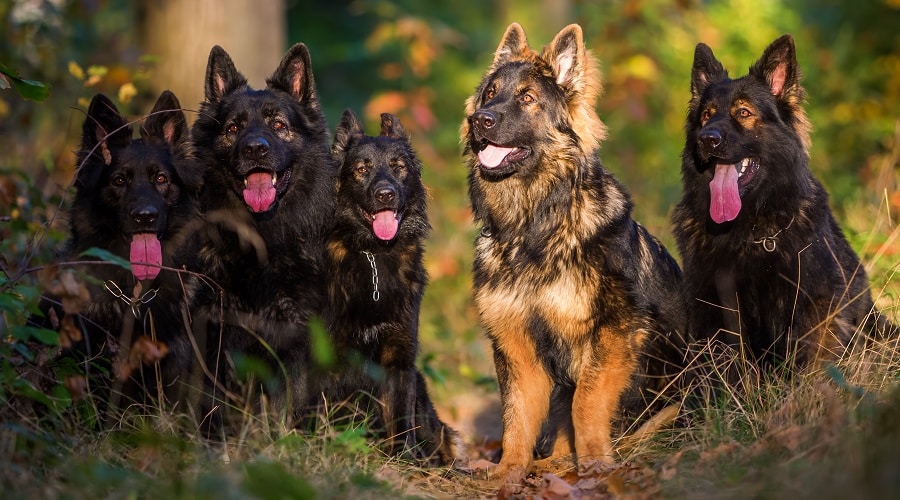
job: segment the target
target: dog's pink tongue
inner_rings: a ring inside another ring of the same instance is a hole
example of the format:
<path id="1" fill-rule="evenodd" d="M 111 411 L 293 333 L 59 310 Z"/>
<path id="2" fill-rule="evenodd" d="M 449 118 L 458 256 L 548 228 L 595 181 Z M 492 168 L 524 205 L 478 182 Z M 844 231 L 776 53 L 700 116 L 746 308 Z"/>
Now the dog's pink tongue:
<path id="1" fill-rule="evenodd" d="M 160 273 L 160 267 L 154 267 L 162 265 L 161 245 L 159 240 L 154 233 L 140 233 L 133 236 L 130 248 L 130 260 L 134 276 L 139 280 L 153 279 Z"/>
<path id="2" fill-rule="evenodd" d="M 373 230 L 377 238 L 388 241 L 394 238 L 398 230 L 399 223 L 392 210 L 384 210 L 375 214 L 373 225 Z"/>
<path id="3" fill-rule="evenodd" d="M 276 189 L 272 182 L 273 178 L 272 174 L 268 172 L 255 172 L 247 176 L 246 181 L 246 186 L 243 192 L 244 201 L 256 212 L 262 212 L 266 211 L 271 207 L 275 200 L 276 194 Z"/>
<path id="4" fill-rule="evenodd" d="M 735 219 L 741 209 L 741 201 L 738 188 L 738 172 L 735 165 L 731 164 L 717 164 L 714 179 L 709 183 L 710 191 L 710 217 L 718 224 Z"/>
<path id="5" fill-rule="evenodd" d="M 477 154 L 481 165 L 487 168 L 494 168 L 498 166 L 508 154 L 512 152 L 515 148 L 506 148 L 489 145 Z"/>

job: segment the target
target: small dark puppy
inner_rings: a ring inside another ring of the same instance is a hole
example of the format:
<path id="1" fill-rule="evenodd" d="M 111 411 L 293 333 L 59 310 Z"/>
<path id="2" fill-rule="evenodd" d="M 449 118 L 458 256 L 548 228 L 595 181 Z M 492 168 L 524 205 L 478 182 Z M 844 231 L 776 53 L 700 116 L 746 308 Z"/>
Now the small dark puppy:
<path id="1" fill-rule="evenodd" d="M 366 136 L 362 125 L 350 110 L 344 112 L 335 134 L 332 152 L 341 166 L 337 190 L 336 220 L 327 243 L 328 295 L 324 318 L 340 360 L 340 371 L 323 376 L 321 391 L 326 400 L 342 400 L 359 391 L 375 395 L 378 400 L 378 417 L 389 438 L 399 442 L 404 450 L 439 464 L 446 464 L 461 458 L 461 445 L 456 432 L 440 421 L 429 398 L 424 380 L 415 365 L 418 348 L 418 326 L 420 305 L 427 280 L 423 262 L 424 241 L 430 230 L 426 209 L 426 193 L 421 180 L 421 165 L 410 145 L 407 132 L 394 115 L 382 114 L 381 136 Z"/>
<path id="2" fill-rule="evenodd" d="M 156 394 L 156 370 L 142 370 L 141 351 L 157 351 L 157 357 L 167 352 L 160 362 L 162 387 L 174 398 L 174 382 L 187 372 L 192 355 L 187 336 L 186 307 L 193 299 L 198 282 L 191 275 L 177 273 L 172 268 L 190 267 L 197 250 L 198 196 L 202 180 L 201 172 L 193 162 L 185 116 L 175 95 L 167 91 L 161 94 L 153 109 L 141 126 L 139 139 L 132 139 L 132 127 L 106 96 L 99 94 L 92 99 L 84 124 L 75 182 L 77 190 L 70 211 L 70 236 L 63 254 L 65 260 L 82 259 L 88 249 L 100 249 L 131 263 L 131 269 L 108 262 L 80 266 L 75 269 L 88 275 L 87 286 L 90 297 L 78 313 L 62 317 L 63 332 L 69 341 L 84 337 L 85 354 L 89 359 L 98 353 L 112 360 L 112 352 L 121 352 L 114 372 L 122 381 L 131 376 L 134 389 L 142 388 Z M 51 294 L 71 305 L 60 282 L 51 279 Z M 103 255 L 94 252 L 86 259 L 100 261 Z M 128 391 L 129 396 L 140 397 L 138 391 Z"/>

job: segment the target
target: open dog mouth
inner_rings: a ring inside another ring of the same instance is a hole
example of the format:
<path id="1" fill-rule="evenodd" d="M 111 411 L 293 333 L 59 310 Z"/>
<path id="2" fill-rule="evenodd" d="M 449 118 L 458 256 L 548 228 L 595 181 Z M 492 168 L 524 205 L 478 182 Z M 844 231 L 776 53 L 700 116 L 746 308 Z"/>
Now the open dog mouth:
<path id="1" fill-rule="evenodd" d="M 257 168 L 249 172 L 243 179 L 242 193 L 244 201 L 253 211 L 258 213 L 268 211 L 273 205 L 279 191 L 283 191 L 286 184 L 290 176 L 290 169 L 285 170 L 280 176 L 277 172 L 267 169 Z"/>
<path id="2" fill-rule="evenodd" d="M 477 154 L 479 161 L 484 169 L 496 169 L 522 160 L 528 157 L 531 153 L 531 149 L 523 147 L 505 147 L 494 144 L 482 139 L 481 144 L 482 148 Z"/>
<path id="3" fill-rule="evenodd" d="M 132 235 L 129 258 L 134 276 L 139 280 L 154 279 L 159 274 L 162 263 L 161 243 L 156 233 L 142 232 Z"/>
<path id="4" fill-rule="evenodd" d="M 361 210 L 365 219 L 371 223 L 373 232 L 377 238 L 383 241 L 390 241 L 395 237 L 399 229 L 399 225 L 402 218 L 402 214 L 395 210 L 391 209 L 383 209 L 372 213 Z"/>
<path id="5" fill-rule="evenodd" d="M 713 221 L 719 224 L 733 220 L 738 216 L 742 206 L 740 194 L 740 189 L 748 185 L 760 167 L 758 158 L 743 158 L 739 163 L 716 163 L 714 177 L 710 183 L 710 215 Z"/>

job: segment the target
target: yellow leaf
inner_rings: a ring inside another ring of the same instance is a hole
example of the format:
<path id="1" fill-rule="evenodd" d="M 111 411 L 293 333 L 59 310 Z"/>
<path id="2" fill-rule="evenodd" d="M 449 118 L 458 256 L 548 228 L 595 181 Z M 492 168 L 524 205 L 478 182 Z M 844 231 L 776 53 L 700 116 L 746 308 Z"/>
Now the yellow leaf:
<path id="1" fill-rule="evenodd" d="M 629 74 L 636 78 L 647 81 L 651 81 L 657 78 L 658 74 L 658 68 L 656 62 L 648 56 L 641 54 L 636 54 L 630 58 L 626 63 L 626 67 Z"/>
<path id="2" fill-rule="evenodd" d="M 108 68 L 105 66 L 93 65 L 88 67 L 87 74 L 93 77 L 98 77 L 102 78 L 104 76 L 108 73 Z"/>
<path id="3" fill-rule="evenodd" d="M 122 85 L 119 89 L 118 93 L 118 97 L 119 101 L 126 104 L 130 102 L 136 96 L 138 92 L 136 88 L 133 83 L 129 82 Z"/>
<path id="4" fill-rule="evenodd" d="M 84 71 L 79 64 L 74 61 L 70 61 L 68 64 L 68 69 L 69 73 L 77 79 L 83 81 L 85 77 Z"/>

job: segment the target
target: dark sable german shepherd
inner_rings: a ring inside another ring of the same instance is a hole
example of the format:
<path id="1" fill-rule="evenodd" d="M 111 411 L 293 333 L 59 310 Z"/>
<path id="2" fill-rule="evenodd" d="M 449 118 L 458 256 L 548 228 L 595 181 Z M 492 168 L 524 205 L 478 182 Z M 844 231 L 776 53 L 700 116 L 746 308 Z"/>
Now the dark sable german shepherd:
<path id="1" fill-rule="evenodd" d="M 261 372 L 273 406 L 289 420 L 306 399 L 306 370 L 309 342 L 308 321 L 320 308 L 324 293 L 323 276 L 324 237 L 333 211 L 333 190 L 336 169 L 330 155 L 327 125 L 318 101 L 309 52 L 304 44 L 297 44 L 290 48 L 262 90 L 252 89 L 224 50 L 217 46 L 211 50 L 206 75 L 205 100 L 191 132 L 197 156 L 205 168 L 205 185 L 201 200 L 208 221 L 200 254 L 201 269 L 223 288 L 221 296 L 204 296 L 204 310 L 197 316 L 206 323 L 209 370 L 225 381 L 227 399 L 216 403 L 228 405 L 237 403 L 231 370 L 243 371 L 259 363 L 243 363 L 250 356 L 269 368 Z"/>
<path id="2" fill-rule="evenodd" d="M 161 94 L 150 114 L 140 127 L 140 139 L 132 139 L 132 126 L 105 95 L 99 94 L 92 99 L 83 127 L 82 145 L 77 155 L 79 167 L 75 179 L 76 192 L 70 211 L 70 236 L 64 253 L 69 260 L 92 248 L 98 248 L 131 262 L 131 270 L 108 263 L 78 267 L 92 278 L 87 282 L 90 299 L 78 316 L 63 317 L 63 324 L 82 333 L 88 357 L 105 350 L 108 354 L 123 342 L 116 372 L 122 379 L 129 375 L 152 394 L 156 392 L 156 369 L 143 370 L 140 363 L 127 365 L 130 347 L 137 342 L 147 346 L 164 344 L 168 353 L 160 363 L 162 386 L 169 395 L 175 395 L 173 381 L 187 373 L 192 354 L 187 336 L 186 309 L 195 292 L 196 280 L 175 270 L 192 264 L 196 253 L 199 210 L 198 196 L 202 180 L 201 170 L 193 163 L 185 116 L 175 95 L 167 91 Z"/>
<path id="3" fill-rule="evenodd" d="M 716 339 L 735 346 L 743 342 L 753 356 L 765 363 L 788 359 L 802 365 L 819 356 L 838 357 L 853 340 L 860 325 L 882 322 L 876 318 L 865 272 L 830 211 L 826 191 L 809 170 L 810 125 L 802 105 L 804 94 L 792 36 L 786 34 L 772 43 L 744 77 L 732 80 L 706 44 L 696 47 L 691 80 L 692 95 L 686 125 L 686 143 L 682 156 L 683 197 L 673 213 L 674 231 L 683 259 L 691 334 L 700 339 Z"/>
<path id="4" fill-rule="evenodd" d="M 502 401 L 503 421 L 502 458 L 495 474 L 516 480 L 528 469 L 543 424 L 552 441 L 559 426 L 567 433 L 581 467 L 593 460 L 612 461 L 611 428 L 623 404 L 638 403 L 633 389 L 649 382 L 643 375 L 666 372 L 665 361 L 682 361 L 677 355 L 667 360 L 657 359 L 650 351 L 665 350 L 681 335 L 685 319 L 679 267 L 661 244 L 629 216 L 633 205 L 626 191 L 601 164 L 597 152 L 606 130 L 593 108 L 601 86 L 594 60 L 583 44 L 581 27 L 568 25 L 540 53 L 529 48 L 524 31 L 518 24 L 511 24 L 503 37 L 490 68 L 466 106 L 467 117 L 461 129 L 469 171 L 469 192 L 476 219 L 484 226 L 475 244 L 474 277 L 475 304 L 493 347 Z"/>
<path id="5" fill-rule="evenodd" d="M 427 279 L 423 263 L 424 242 L 430 230 L 427 214 L 425 189 L 421 180 L 421 165 L 410 144 L 407 131 L 394 115 L 382 114 L 380 136 L 367 136 L 361 123 L 351 111 L 346 110 L 336 130 L 332 151 L 340 166 L 335 224 L 328 239 L 326 255 L 328 300 L 323 315 L 339 359 L 339 370 L 326 377 L 326 384 L 321 390 L 327 401 L 340 401 L 360 390 L 377 398 L 378 425 L 383 426 L 388 438 L 402 446 L 394 447 L 437 464 L 448 464 L 462 457 L 460 442 L 456 432 L 439 420 L 428 394 L 424 379 L 417 368 L 419 310 Z"/>

